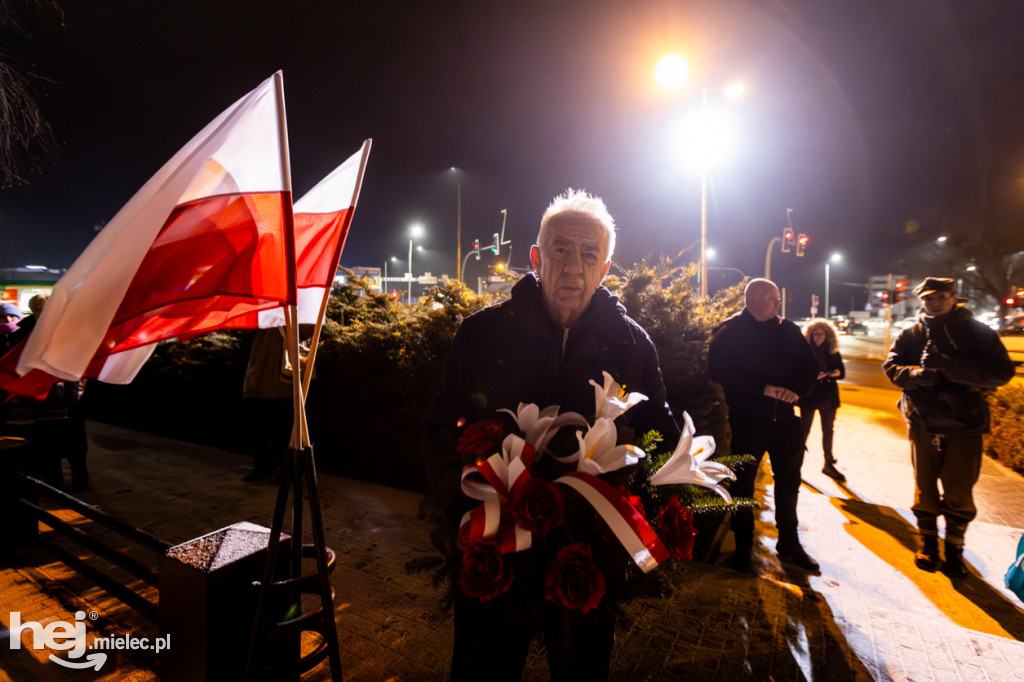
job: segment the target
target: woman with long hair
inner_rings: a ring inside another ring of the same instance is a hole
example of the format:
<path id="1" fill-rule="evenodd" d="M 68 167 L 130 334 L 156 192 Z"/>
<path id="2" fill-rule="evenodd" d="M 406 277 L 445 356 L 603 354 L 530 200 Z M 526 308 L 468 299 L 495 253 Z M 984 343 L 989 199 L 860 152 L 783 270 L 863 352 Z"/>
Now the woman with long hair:
<path id="1" fill-rule="evenodd" d="M 811 347 L 819 368 L 817 385 L 811 392 L 799 400 L 800 414 L 804 432 L 805 445 L 816 411 L 820 414 L 824 460 L 823 473 L 839 482 L 845 482 L 845 476 L 836 469 L 832 448 L 836 412 L 840 405 L 839 392 L 837 382 L 845 377 L 845 368 L 840 354 L 837 334 L 831 323 L 824 319 L 814 319 L 806 326 L 805 335 Z"/>

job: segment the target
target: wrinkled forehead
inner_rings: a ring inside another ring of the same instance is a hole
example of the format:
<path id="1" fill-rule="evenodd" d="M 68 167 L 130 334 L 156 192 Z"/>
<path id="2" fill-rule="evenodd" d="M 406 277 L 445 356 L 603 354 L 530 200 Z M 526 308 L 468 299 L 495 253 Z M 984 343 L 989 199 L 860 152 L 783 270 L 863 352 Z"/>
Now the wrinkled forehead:
<path id="1" fill-rule="evenodd" d="M 538 236 L 538 246 L 545 247 L 557 244 L 562 245 L 575 245 L 599 250 L 603 253 L 607 252 L 608 240 L 608 234 L 604 227 L 598 222 L 593 219 L 571 216 L 560 216 L 553 218 L 543 225 Z"/>

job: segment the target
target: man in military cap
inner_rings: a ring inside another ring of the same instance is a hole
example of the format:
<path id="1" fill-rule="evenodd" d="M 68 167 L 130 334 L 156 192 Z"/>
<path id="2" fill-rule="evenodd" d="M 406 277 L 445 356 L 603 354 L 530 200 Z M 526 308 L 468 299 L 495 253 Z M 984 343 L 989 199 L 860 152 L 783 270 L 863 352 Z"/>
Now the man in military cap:
<path id="1" fill-rule="evenodd" d="M 945 530 L 943 571 L 952 578 L 964 578 L 968 573 L 962 559 L 966 529 L 977 513 L 971 491 L 979 476 L 982 452 L 982 435 L 990 429 L 986 393 L 1010 381 L 1015 370 L 997 333 L 973 318 L 972 312 L 957 304 L 955 280 L 929 276 L 913 290 L 922 302 L 916 323 L 903 331 L 894 342 L 882 367 L 890 380 L 904 390 L 899 405 L 908 424 L 915 481 L 914 511 L 919 529 L 919 545 L 914 562 L 920 570 L 935 571 L 939 562 L 937 517 L 945 517 Z"/>

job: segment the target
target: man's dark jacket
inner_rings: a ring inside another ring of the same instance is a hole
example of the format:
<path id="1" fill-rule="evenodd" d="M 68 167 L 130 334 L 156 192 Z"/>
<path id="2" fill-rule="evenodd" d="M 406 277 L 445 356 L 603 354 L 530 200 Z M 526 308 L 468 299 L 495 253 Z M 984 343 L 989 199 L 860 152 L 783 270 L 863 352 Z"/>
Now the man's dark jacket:
<path id="1" fill-rule="evenodd" d="M 784 387 L 801 396 L 810 392 L 816 383 L 818 367 L 809 344 L 795 324 L 778 316 L 760 323 L 746 308 L 725 321 L 716 328 L 709 348 L 708 363 L 709 374 L 712 379 L 722 385 L 729 409 L 730 423 L 770 423 L 783 414 L 793 414 L 792 405 L 764 395 L 766 385 Z"/>
<path id="2" fill-rule="evenodd" d="M 602 371 L 607 371 L 626 391 L 643 393 L 649 399 L 625 413 L 621 419 L 641 433 L 654 429 L 660 432 L 669 447 L 674 447 L 680 432 L 665 400 L 666 394 L 655 346 L 643 328 L 627 316 L 617 297 L 601 286 L 596 290 L 586 311 L 576 324 L 566 330 L 552 320 L 546 309 L 538 279 L 531 272 L 514 286 L 510 300 L 472 315 L 461 324 L 445 364 L 442 381 L 424 419 L 424 455 L 432 488 L 446 501 L 462 497 L 458 480 L 465 461 L 455 452 L 458 425 L 499 418 L 498 409 L 506 408 L 515 411 L 520 403 L 535 403 L 540 409 L 557 404 L 561 413 L 573 411 L 591 419 L 595 409 L 595 392 L 590 380 L 603 384 Z"/>
<path id="3" fill-rule="evenodd" d="M 985 433 L 989 431 L 989 413 L 985 395 L 987 391 L 1008 383 L 1014 376 L 1014 367 L 997 333 L 973 318 L 973 314 L 964 307 L 956 307 L 946 315 L 931 317 L 919 312 L 917 322 L 903 331 L 893 343 L 883 368 L 889 380 L 904 390 L 900 405 L 906 420 L 923 428 L 927 433 L 935 435 L 969 435 Z M 943 370 L 921 370 L 922 356 L 926 349 L 949 357 L 948 364 Z"/>

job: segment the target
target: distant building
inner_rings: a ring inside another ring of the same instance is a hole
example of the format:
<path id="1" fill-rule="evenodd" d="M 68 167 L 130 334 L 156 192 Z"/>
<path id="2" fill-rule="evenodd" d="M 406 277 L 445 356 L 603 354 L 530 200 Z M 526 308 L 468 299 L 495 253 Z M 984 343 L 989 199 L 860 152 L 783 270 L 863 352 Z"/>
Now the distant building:
<path id="1" fill-rule="evenodd" d="M 0 268 L 0 290 L 2 290 L 2 302 L 17 304 L 22 311 L 29 311 L 28 302 L 35 294 L 50 293 L 53 287 L 63 274 L 64 270 L 29 265 L 24 267 L 6 268 Z"/>

